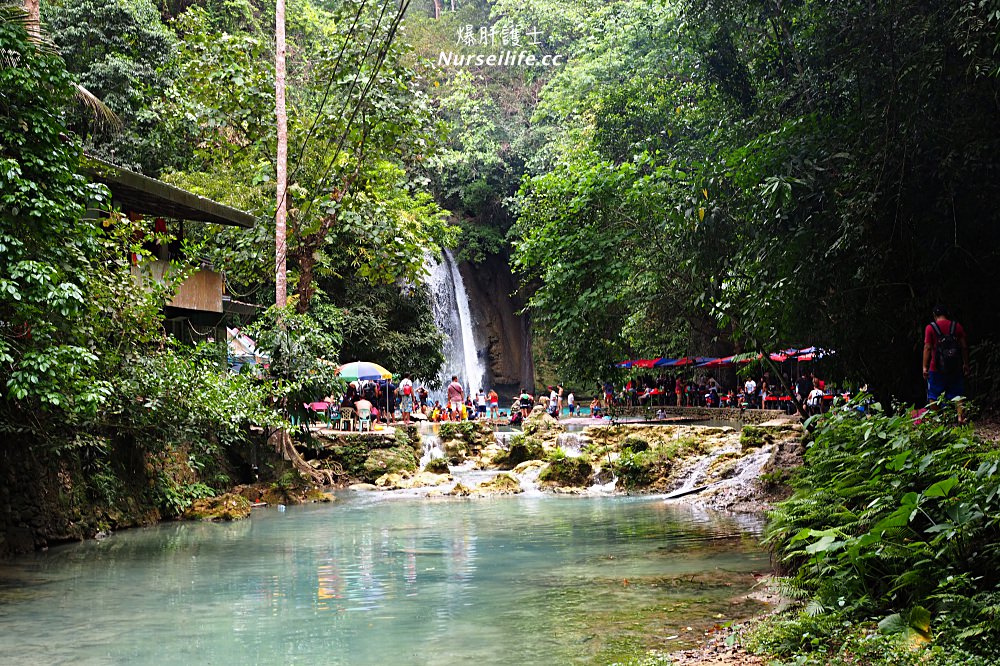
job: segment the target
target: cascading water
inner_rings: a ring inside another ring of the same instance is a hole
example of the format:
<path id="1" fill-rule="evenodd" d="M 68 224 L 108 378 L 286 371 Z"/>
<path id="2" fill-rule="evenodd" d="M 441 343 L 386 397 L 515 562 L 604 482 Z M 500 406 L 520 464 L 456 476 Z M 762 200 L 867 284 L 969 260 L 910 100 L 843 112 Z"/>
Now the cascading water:
<path id="1" fill-rule="evenodd" d="M 444 457 L 444 452 L 441 446 L 441 438 L 436 435 L 426 434 L 422 436 L 423 453 L 419 462 L 419 469 L 423 469 L 433 459 Z"/>
<path id="2" fill-rule="evenodd" d="M 457 376 L 466 389 L 468 397 L 471 392 L 484 388 L 485 370 L 478 352 L 470 309 L 468 295 L 456 261 L 450 250 L 444 250 L 443 261 L 438 262 L 435 257 L 428 255 L 426 261 L 429 271 L 427 282 L 432 298 L 432 310 L 435 322 L 445 336 L 444 350 L 445 363 L 438 375 L 443 387 L 450 383 L 452 376 Z M 432 399 L 443 399 L 443 394 L 432 395 Z"/>
<path id="3" fill-rule="evenodd" d="M 580 457 L 582 454 L 582 442 L 580 434 L 567 432 L 557 436 L 556 445 L 561 448 L 564 454 L 568 457 Z"/>

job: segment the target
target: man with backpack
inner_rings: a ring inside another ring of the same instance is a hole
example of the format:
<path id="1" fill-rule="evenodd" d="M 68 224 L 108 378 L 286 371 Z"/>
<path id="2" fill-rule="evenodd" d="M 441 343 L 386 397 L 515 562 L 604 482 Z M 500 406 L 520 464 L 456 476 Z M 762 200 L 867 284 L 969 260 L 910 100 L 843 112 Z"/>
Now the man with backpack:
<path id="1" fill-rule="evenodd" d="M 946 308 L 940 305 L 933 308 L 934 320 L 925 328 L 922 369 L 924 377 L 927 381 L 927 396 L 929 403 L 937 400 L 943 395 L 948 400 L 964 395 L 964 376 L 969 373 L 968 346 L 965 331 L 959 323 L 950 319 Z M 959 423 L 963 422 L 961 405 L 957 405 Z"/>

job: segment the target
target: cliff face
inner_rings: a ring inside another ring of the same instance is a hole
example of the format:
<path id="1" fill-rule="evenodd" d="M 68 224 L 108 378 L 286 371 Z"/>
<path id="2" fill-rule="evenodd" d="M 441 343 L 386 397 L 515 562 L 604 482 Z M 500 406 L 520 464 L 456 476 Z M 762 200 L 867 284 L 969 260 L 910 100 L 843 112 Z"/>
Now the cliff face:
<path id="1" fill-rule="evenodd" d="M 523 386 L 532 387 L 534 382 L 534 366 L 531 351 L 531 338 L 530 323 L 527 316 L 515 314 L 524 306 L 519 298 L 511 296 L 516 288 L 516 282 L 511 273 L 506 254 L 489 256 L 484 262 L 474 265 L 464 261 L 459 266 L 469 297 L 471 314 L 477 326 L 480 343 L 487 347 L 487 384 L 496 390 L 504 399 L 513 395 Z"/>

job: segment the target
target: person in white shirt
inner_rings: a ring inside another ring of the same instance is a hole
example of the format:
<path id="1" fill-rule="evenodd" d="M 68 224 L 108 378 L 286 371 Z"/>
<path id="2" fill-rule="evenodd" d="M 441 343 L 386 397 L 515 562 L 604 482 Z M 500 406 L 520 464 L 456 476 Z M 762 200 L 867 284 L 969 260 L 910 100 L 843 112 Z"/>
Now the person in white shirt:
<path id="1" fill-rule="evenodd" d="M 482 389 L 479 389 L 476 394 L 476 404 L 477 418 L 486 418 L 487 399 L 485 394 Z"/>
<path id="2" fill-rule="evenodd" d="M 574 416 L 576 408 L 575 401 L 575 397 L 574 392 L 570 391 L 567 396 L 567 403 L 568 411 L 570 416 Z"/>
<path id="3" fill-rule="evenodd" d="M 756 407 L 756 395 L 757 385 L 753 378 L 749 378 L 745 383 L 744 388 L 744 393 L 748 407 L 752 409 Z"/>

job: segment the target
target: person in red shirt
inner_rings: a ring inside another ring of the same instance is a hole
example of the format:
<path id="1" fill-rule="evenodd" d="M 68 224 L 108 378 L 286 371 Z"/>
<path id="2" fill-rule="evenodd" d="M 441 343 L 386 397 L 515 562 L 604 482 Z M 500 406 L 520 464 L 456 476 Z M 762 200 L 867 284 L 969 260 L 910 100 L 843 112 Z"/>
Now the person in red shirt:
<path id="1" fill-rule="evenodd" d="M 964 377 L 969 371 L 968 344 L 966 334 L 961 324 L 950 319 L 946 308 L 940 305 L 933 308 L 934 321 L 925 327 L 922 368 L 924 377 L 927 381 L 927 398 L 930 403 L 937 401 L 942 395 L 949 400 L 964 395 Z M 957 406 L 959 422 L 963 422 L 961 404 Z"/>

